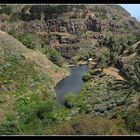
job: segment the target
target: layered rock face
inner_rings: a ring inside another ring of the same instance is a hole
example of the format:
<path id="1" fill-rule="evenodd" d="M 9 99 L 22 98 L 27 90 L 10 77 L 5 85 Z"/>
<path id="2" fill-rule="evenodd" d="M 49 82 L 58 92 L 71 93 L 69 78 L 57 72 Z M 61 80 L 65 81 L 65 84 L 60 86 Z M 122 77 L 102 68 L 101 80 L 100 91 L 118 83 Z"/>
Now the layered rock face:
<path id="1" fill-rule="evenodd" d="M 132 28 L 134 30 L 139 28 L 139 24 L 133 20 L 130 20 L 128 21 L 123 25 L 120 24 L 115 21 L 103 21 L 96 18 L 94 19 L 90 19 L 90 18 L 88 19 L 75 19 L 71 20 L 71 18 L 69 21 L 53 19 L 50 20 L 45 22 L 46 21 L 35 21 L 25 22 L 21 23 L 18 27 L 16 27 L 19 32 L 35 32 L 33 31 L 40 32 L 48 32 L 46 33 L 53 32 L 60 32 L 74 34 L 83 33 L 87 31 L 97 32 L 110 31 L 119 32 L 119 30 L 124 30 L 124 28 L 128 29 L 128 27 Z M 9 31 L 10 30 L 12 26 L 10 28 L 8 24 L 6 28 L 5 26 L 5 31 Z M 126 32 L 125 30 L 124 32 Z"/>
<path id="2" fill-rule="evenodd" d="M 11 23 L 5 26 L 4 30 L 8 32 L 10 30 L 14 28 L 19 32 L 37 32 L 40 38 L 43 42 L 47 42 L 50 46 L 55 48 L 66 58 L 70 58 L 77 54 L 80 50 L 84 50 L 86 51 L 88 47 L 95 47 L 95 46 L 101 38 L 102 38 L 103 34 L 107 34 L 111 32 L 117 35 L 121 34 L 131 34 L 135 31 L 140 28 L 140 24 L 135 20 L 137 19 L 132 18 L 128 12 L 120 6 L 118 5 L 87 5 L 84 10 L 82 9 L 76 12 L 74 10 L 70 12 L 69 11 L 64 13 L 58 14 L 55 15 L 55 18 L 52 17 L 51 19 L 43 20 L 32 20 L 28 22 L 26 21 L 19 22 L 21 23 L 17 25 L 16 26 Z M 91 32 L 88 35 L 87 32 Z"/>

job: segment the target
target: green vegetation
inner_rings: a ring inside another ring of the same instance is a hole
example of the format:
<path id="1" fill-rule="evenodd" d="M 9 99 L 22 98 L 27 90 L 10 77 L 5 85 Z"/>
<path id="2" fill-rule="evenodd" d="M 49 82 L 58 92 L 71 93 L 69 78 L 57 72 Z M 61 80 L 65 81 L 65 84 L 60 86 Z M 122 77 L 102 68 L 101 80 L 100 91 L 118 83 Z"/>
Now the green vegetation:
<path id="1" fill-rule="evenodd" d="M 75 59 L 77 61 L 81 61 L 82 60 L 86 61 L 90 58 L 96 57 L 95 56 L 95 51 L 93 50 L 89 50 L 88 52 L 86 51 L 82 52 L 84 51 L 80 52 L 80 54 L 79 54 L 72 59 Z"/>
<path id="2" fill-rule="evenodd" d="M 139 112 L 136 110 L 131 110 L 127 112 L 124 117 L 125 121 L 125 123 L 127 127 L 131 134 L 132 133 L 135 132 L 133 133 L 137 134 L 139 133 L 140 123 L 140 118 L 139 120 L 140 116 L 140 112 Z"/>
<path id="3" fill-rule="evenodd" d="M 89 81 L 91 78 L 91 74 L 88 72 L 86 72 L 83 76 L 82 80 L 83 79 L 85 81 Z"/>
<path id="4" fill-rule="evenodd" d="M 16 122 L 12 121 L 5 121 L 7 122 L 2 122 L 0 125 L 0 135 L 17 135 L 19 130 L 18 130 Z"/>
<path id="5" fill-rule="evenodd" d="M 60 67 L 62 67 L 64 63 L 63 57 L 61 55 L 58 51 L 53 48 L 51 48 L 45 44 L 44 46 L 43 44 L 43 48 L 42 51 L 48 58 L 50 60 L 55 64 L 59 66 Z"/>
<path id="6" fill-rule="evenodd" d="M 0 119 L 0 135 L 61 135 L 128 135 L 140 134 L 140 56 L 140 43 L 139 45 L 140 36 L 139 25 L 124 9 L 116 5 L 104 5 L 106 6 L 95 5 L 25 5 L 21 7 L 6 5 L 0 5 L 1 22 L 1 28 L 15 38 L 10 37 L 5 33 L 0 31 Z M 66 94 L 64 101 L 64 105 L 58 105 L 54 96 L 54 86 L 62 77 L 67 76 L 65 72 L 62 76 L 60 73 L 64 71 L 65 64 L 71 62 L 77 64 L 83 62 L 88 62 L 89 70 L 83 76 L 84 83 L 79 95 L 72 93 Z M 121 75 L 123 80 L 118 80 L 114 74 Z M 107 71 L 109 67 L 117 69 L 117 72 L 111 71 Z M 93 60 L 88 61 L 89 57 Z M 120 59 L 122 63 L 120 68 Z"/>
<path id="7" fill-rule="evenodd" d="M 24 7 L 21 12 L 21 17 L 22 17 L 21 19 L 25 21 L 36 20 L 36 19 L 41 20 L 45 20 L 55 18 L 57 17 L 56 14 L 58 15 L 61 14 L 68 12 L 75 11 L 72 9 L 76 8 L 79 12 L 80 9 L 85 9 L 85 6 L 83 5 L 52 5 L 54 6 L 50 5 L 36 5 L 30 6 L 28 5 Z M 26 13 L 29 8 L 30 15 Z"/>
<path id="8" fill-rule="evenodd" d="M 46 77 L 45 79 L 43 75 L 39 75 L 33 67 L 33 64 L 29 62 L 28 62 L 23 58 L 19 56 L 15 56 L 17 55 L 10 53 L 7 58 L 3 59 L 4 60 L 6 61 L 2 62 L 4 61 L 0 61 L 1 68 L 0 70 L 1 82 L 6 84 L 6 86 L 12 86 L 12 84 L 13 82 L 13 86 L 17 87 L 18 88 L 23 87 L 30 88 L 34 88 L 34 89 L 40 86 L 39 84 L 39 80 L 45 83 L 47 83 L 48 78 Z"/>
<path id="9" fill-rule="evenodd" d="M 113 122 L 113 121 L 100 117 L 93 117 L 89 115 L 79 115 L 81 116 L 77 116 L 72 120 L 68 122 L 64 122 L 63 124 L 59 124 L 55 126 L 52 126 L 51 130 L 52 131 L 47 134 L 67 135 L 109 135 L 128 134 L 123 125 L 120 125 L 121 121 L 119 121 L 116 123 Z"/>
<path id="10" fill-rule="evenodd" d="M 20 35 L 18 39 L 20 40 L 18 41 L 21 41 L 23 45 L 24 45 L 28 48 L 33 49 L 42 47 L 41 46 L 41 45 L 38 38 L 36 33 L 24 33 Z"/>
<path id="11" fill-rule="evenodd" d="M 29 109 L 28 104 L 33 104 L 35 105 L 39 103 L 40 105 L 39 101 L 43 98 L 52 97 L 49 95 L 48 97 L 48 88 L 51 88 L 49 84 L 50 84 L 51 80 L 47 77 L 38 73 L 33 67 L 33 66 L 34 65 L 29 62 L 28 62 L 23 58 L 19 56 L 10 54 L 7 58 L 3 59 L 5 61 L 0 61 L 0 71 L 1 87 L 3 87 L 1 90 L 0 94 L 3 95 L 4 100 L 5 101 L 0 104 L 2 110 L 4 109 L 3 113 L 6 113 L 11 112 L 15 118 L 11 121 L 1 122 L 0 128 L 1 126 L 0 134 L 5 134 L 10 135 L 19 134 L 22 129 L 19 125 L 18 120 L 18 118 L 21 118 L 24 113 L 26 113 L 25 107 L 27 110 Z M 29 113 L 30 112 L 32 114 L 31 109 L 27 114 L 30 116 L 30 114 Z M 10 100 L 8 102 L 7 99 L 9 95 Z M 16 115 L 18 112 L 18 116 Z M 32 128 L 31 131 L 33 131 Z"/>
<path id="12" fill-rule="evenodd" d="M 98 65 L 102 70 L 102 72 L 104 68 L 108 67 L 110 63 L 108 62 L 110 61 L 109 54 L 108 53 L 105 53 L 101 54 L 101 55 L 98 59 Z"/>
<path id="13" fill-rule="evenodd" d="M 14 12 L 10 18 L 10 22 L 17 22 L 21 19 L 20 14 L 20 12 L 15 12 L 15 14 Z"/>
<path id="14" fill-rule="evenodd" d="M 76 106 L 77 102 L 76 104 L 76 99 L 77 99 L 75 94 L 70 94 L 70 93 L 66 95 L 65 98 L 65 106 L 69 107 L 67 108 L 71 108 L 75 106 Z"/>
<path id="15" fill-rule="evenodd" d="M 46 126 L 50 125 L 53 123 L 61 122 L 67 118 L 69 112 L 68 108 L 60 107 L 55 103 L 54 96 L 54 81 L 50 78 L 49 71 L 46 75 L 40 72 L 35 61 L 30 61 L 26 57 L 27 54 L 33 52 L 35 53 L 35 51 L 30 50 L 25 47 L 16 40 L 4 33 L 1 39 L 2 44 L 0 46 L 1 52 L 5 55 L 0 55 L 0 112 L 1 116 L 0 125 L 0 135 L 18 135 L 22 134 L 28 135 L 26 134 L 32 135 L 37 134 L 35 135 L 40 135 L 45 133 Z M 57 68 L 54 64 L 50 62 L 53 66 L 50 68 Z M 43 60 L 49 62 L 45 56 Z M 4 44 L 3 43 L 8 37 L 8 41 Z M 37 53 L 36 52 L 36 56 L 42 59 Z M 41 53 L 38 54 L 42 55 Z"/>
<path id="16" fill-rule="evenodd" d="M 31 33 L 19 33 L 14 29 L 13 29 L 9 31 L 9 34 L 16 38 L 17 39 L 21 42 L 28 48 L 31 49 L 35 49 L 39 50 L 44 54 L 48 57 L 47 58 L 51 60 L 52 62 L 60 67 L 62 67 L 64 62 L 64 61 L 62 57 L 58 51 L 53 48 L 50 48 L 48 45 L 44 44 L 42 45 L 40 40 L 38 38 L 36 33 L 35 32 Z"/>
<path id="17" fill-rule="evenodd" d="M 40 135 L 46 133 L 44 132 L 46 127 L 47 126 L 53 124 L 57 122 L 65 120 L 68 116 L 69 110 L 63 107 L 59 107 L 55 102 L 53 96 L 54 93 L 52 92 L 51 91 L 53 84 L 52 80 L 47 76 L 40 73 L 34 68 L 34 64 L 31 64 L 33 63 L 27 61 L 24 57 L 18 54 L 10 53 L 11 54 L 7 54 L 5 58 L 0 59 L 0 94 L 1 100 L 0 104 L 1 110 L 5 114 L 10 113 L 9 115 L 5 115 L 5 116 L 2 121 L 1 119 L 0 128 L 0 134 L 3 135 L 10 135 L 25 134 L 34 135 L 32 134 Z"/>
<path id="18" fill-rule="evenodd" d="M 8 15 L 10 15 L 12 12 L 12 7 L 4 5 L 2 5 L 0 11 L 0 13 L 4 13 Z"/>
<path id="19" fill-rule="evenodd" d="M 16 38 L 17 39 L 24 45 L 28 48 L 31 49 L 35 49 L 39 48 L 37 49 L 41 48 L 41 43 L 37 36 L 38 35 L 34 32 L 30 33 L 31 32 L 27 33 L 17 33 L 19 32 L 14 29 L 13 29 L 9 31 L 9 34 Z"/>
<path id="20" fill-rule="evenodd" d="M 125 75 L 127 76 L 125 81 L 121 81 L 123 80 L 119 81 L 119 80 L 115 82 L 114 83 L 112 87 L 112 89 L 120 91 L 119 90 L 121 91 L 119 92 L 126 94 L 126 99 L 132 94 L 136 95 L 134 94 L 136 94 L 138 98 L 138 103 L 140 104 L 139 100 L 140 101 L 139 97 L 140 99 L 139 95 L 140 97 L 139 93 L 140 95 L 140 81 L 139 83 L 140 79 L 140 74 L 139 76 L 140 70 L 140 65 L 139 58 L 140 57 L 136 58 L 131 62 L 132 63 L 130 68 L 129 66 L 129 71 L 124 71 Z"/>
<path id="21" fill-rule="evenodd" d="M 41 100 L 36 102 L 36 103 L 33 102 L 23 106 L 20 111 L 21 115 L 21 117 L 18 121 L 20 129 L 21 131 L 22 129 L 21 135 L 22 133 L 27 134 L 36 134 L 40 135 L 45 133 L 44 132 L 47 125 L 48 126 L 54 124 L 58 122 L 64 121 L 68 115 L 69 111 L 67 109 L 63 109 L 63 107 L 57 107 L 55 102 L 51 99 L 52 100 L 45 101 L 41 101 Z"/>
<path id="22" fill-rule="evenodd" d="M 118 62 L 119 58 L 123 56 L 124 55 L 130 55 L 135 52 L 135 50 L 132 46 L 132 44 L 134 44 L 137 40 L 138 34 L 137 31 L 135 35 L 119 36 L 114 35 L 110 34 L 106 36 L 99 41 L 98 47 L 104 50 L 108 49 L 108 51 L 104 51 L 103 53 L 99 54 L 97 52 L 98 61 L 99 65 L 102 69 L 108 66 L 113 66 L 118 67 Z"/>

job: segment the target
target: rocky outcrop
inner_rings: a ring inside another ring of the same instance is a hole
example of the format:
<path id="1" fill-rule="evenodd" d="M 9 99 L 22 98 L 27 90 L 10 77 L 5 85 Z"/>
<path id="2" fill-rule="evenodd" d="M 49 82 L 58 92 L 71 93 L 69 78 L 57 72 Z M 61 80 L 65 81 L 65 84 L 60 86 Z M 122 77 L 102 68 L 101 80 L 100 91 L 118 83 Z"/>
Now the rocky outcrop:
<path id="1" fill-rule="evenodd" d="M 59 43 L 64 44 L 71 44 L 78 43 L 79 42 L 79 38 L 72 38 L 61 36 L 60 41 L 59 39 Z"/>
<path id="2" fill-rule="evenodd" d="M 77 32 L 79 31 L 77 30 L 82 30 L 82 31 L 86 30 L 84 22 L 84 18 L 82 21 L 81 19 L 79 20 L 72 19 L 67 21 L 63 20 L 60 20 L 53 19 L 49 20 L 47 22 L 43 21 L 42 22 L 40 21 L 35 21 L 25 22 L 21 23 L 20 27 L 19 25 L 17 29 L 19 32 L 34 32 L 32 31 L 41 32 L 68 32 L 72 34 L 76 33 Z"/>
<path id="3" fill-rule="evenodd" d="M 87 30 L 90 30 L 94 32 L 101 32 L 102 30 L 102 23 L 97 21 L 96 19 L 89 19 L 85 22 L 87 26 Z"/>
<path id="4" fill-rule="evenodd" d="M 55 32 L 59 32 L 73 34 L 81 35 L 87 31 L 98 32 L 104 32 L 109 31 L 119 33 L 123 30 L 125 29 L 124 33 L 125 32 L 132 30 L 138 29 L 140 26 L 138 22 L 127 13 L 123 8 L 116 5 L 117 6 L 111 6 L 105 5 L 103 6 L 99 5 L 101 6 L 96 6 L 95 10 L 93 5 L 93 9 L 91 5 L 90 10 L 87 7 L 87 12 L 81 10 L 81 12 L 84 16 L 85 13 L 85 16 L 83 17 L 76 17 L 70 18 L 71 16 L 69 15 L 74 14 L 72 15 L 77 14 L 73 12 L 69 13 L 64 13 L 61 15 L 57 14 L 55 19 L 49 19 L 45 21 L 40 20 L 36 20 L 27 22 L 23 22 L 19 25 L 17 26 L 16 24 L 16 29 L 20 32 L 48 32 L 46 33 Z M 5 31 L 7 31 L 13 28 L 12 24 L 8 24 L 6 28 L 5 26 Z M 58 18 L 61 17 L 63 14 L 65 18 Z M 103 13 L 103 8 L 106 13 Z M 104 15 L 104 18 L 101 17 Z"/>
<path id="5" fill-rule="evenodd" d="M 61 54 L 61 55 L 67 59 L 69 59 L 75 55 L 79 52 L 80 48 L 77 43 L 77 46 L 76 44 L 72 45 L 74 44 L 69 45 L 71 44 L 67 45 L 62 45 L 58 47 L 56 47 L 56 51 L 57 49 Z"/>
<path id="6" fill-rule="evenodd" d="M 62 32 L 66 33 L 75 34 L 79 35 L 85 32 L 86 31 L 100 32 L 107 31 L 109 28 L 111 32 L 112 31 L 116 31 L 121 28 L 123 28 L 123 26 L 122 25 L 117 23 L 113 21 L 102 21 L 95 18 L 95 19 L 72 19 L 67 21 L 63 20 L 50 20 L 46 22 L 44 21 L 36 21 L 24 22 L 20 24 L 17 28 L 17 31 L 20 32 L 49 32 Z M 5 26 L 5 31 L 9 31 L 12 27 L 11 25 L 11 28 L 7 26 L 6 28 Z M 137 29 L 137 25 L 135 25 L 135 22 L 131 21 L 132 26 L 135 26 Z"/>
<path id="7" fill-rule="evenodd" d="M 90 47 L 89 45 L 89 39 L 93 40 L 93 42 L 97 42 L 103 37 L 103 33 L 105 35 L 107 35 L 109 31 L 117 35 L 124 34 L 129 35 L 127 34 L 131 34 L 139 28 L 140 28 L 140 24 L 135 20 L 137 19 L 132 18 L 129 13 L 120 6 L 118 5 L 92 5 L 90 6 L 86 6 L 85 10 L 80 9 L 80 13 L 79 17 L 78 14 L 74 11 L 68 12 L 70 11 L 59 14 L 55 13 L 55 17 L 54 19 L 52 15 L 50 19 L 42 20 L 38 20 L 22 21 L 15 25 L 11 23 L 7 24 L 8 25 L 3 25 L 3 29 L 7 32 L 12 29 L 14 28 L 19 32 L 37 32 L 41 41 L 47 43 L 51 47 L 57 48 L 57 50 L 61 52 L 62 56 L 66 57 L 64 58 L 69 58 L 73 56 L 77 53 L 79 52 L 80 48 L 81 48 L 86 51 L 87 51 L 87 47 L 88 48 L 95 45 L 95 43 L 91 43 Z M 86 42 L 84 45 L 82 44 L 83 40 Z M 91 34 L 90 34 L 86 32 L 91 32 Z M 81 47 L 84 46 L 83 48 Z"/>

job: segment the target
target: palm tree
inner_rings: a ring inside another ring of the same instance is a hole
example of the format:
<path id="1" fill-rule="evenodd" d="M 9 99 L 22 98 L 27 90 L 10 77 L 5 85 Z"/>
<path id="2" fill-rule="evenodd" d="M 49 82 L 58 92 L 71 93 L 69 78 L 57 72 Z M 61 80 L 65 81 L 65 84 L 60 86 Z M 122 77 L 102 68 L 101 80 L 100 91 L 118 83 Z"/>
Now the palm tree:
<path id="1" fill-rule="evenodd" d="M 108 54 L 110 58 L 110 64 L 112 65 L 116 65 L 117 63 L 117 61 L 121 52 L 122 48 L 122 44 L 120 43 L 124 42 L 119 39 L 123 39 L 117 36 L 112 35 L 108 35 L 106 36 L 101 40 L 99 42 L 99 46 L 103 48 L 104 47 L 105 47 L 109 49 L 109 54 Z"/>
<path id="2" fill-rule="evenodd" d="M 108 60 L 108 59 L 105 53 L 101 55 L 98 60 L 98 65 L 101 69 L 102 73 L 104 71 L 102 70 L 108 66 L 107 62 Z"/>
<path id="3" fill-rule="evenodd" d="M 134 69 L 130 69 L 132 70 L 127 72 L 125 71 L 122 72 L 124 73 L 126 78 L 124 79 L 126 80 L 115 80 L 111 86 L 111 89 L 114 90 L 119 91 L 119 93 L 122 93 L 126 95 L 126 99 L 125 102 L 129 96 L 132 95 L 137 94 L 139 106 L 139 110 L 140 108 L 140 61 L 139 63 L 138 61 L 134 63 L 133 68 Z"/>

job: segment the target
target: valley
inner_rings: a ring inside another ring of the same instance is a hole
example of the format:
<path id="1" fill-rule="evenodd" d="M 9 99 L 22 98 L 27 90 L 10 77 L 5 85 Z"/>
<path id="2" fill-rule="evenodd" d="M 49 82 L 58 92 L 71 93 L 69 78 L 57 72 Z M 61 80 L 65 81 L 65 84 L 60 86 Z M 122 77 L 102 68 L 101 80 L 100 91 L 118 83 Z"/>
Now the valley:
<path id="1" fill-rule="evenodd" d="M 140 135 L 140 48 L 140 23 L 123 8 L 119 5 L 59 5 L 25 5 L 20 4 L 16 5 L 0 5 L 0 135 Z"/>

